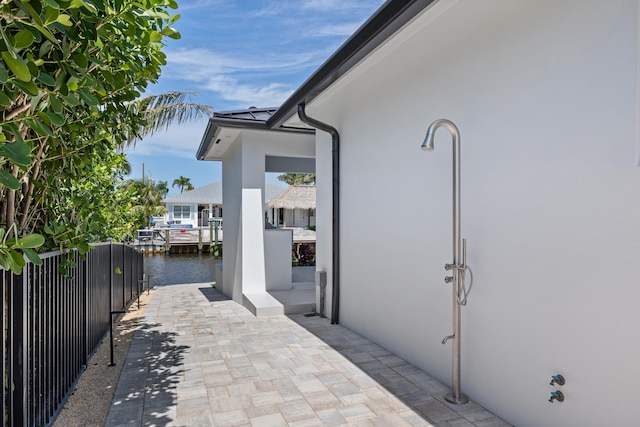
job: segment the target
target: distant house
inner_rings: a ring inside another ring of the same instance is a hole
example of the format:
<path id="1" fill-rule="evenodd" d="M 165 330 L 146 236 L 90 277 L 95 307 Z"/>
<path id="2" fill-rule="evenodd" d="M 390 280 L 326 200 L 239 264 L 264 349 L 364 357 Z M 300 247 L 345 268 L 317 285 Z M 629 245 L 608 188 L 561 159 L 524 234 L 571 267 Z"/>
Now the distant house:
<path id="1" fill-rule="evenodd" d="M 304 227 L 315 226 L 316 193 L 316 189 L 315 185 L 291 185 L 287 189 L 271 199 L 266 203 L 269 223 L 277 227 Z"/>
<path id="2" fill-rule="evenodd" d="M 180 194 L 163 199 L 161 202 L 167 209 L 167 214 L 162 218 L 156 218 L 156 225 L 164 223 L 167 225 L 179 224 L 194 227 L 209 225 L 209 219 L 215 220 L 222 226 L 223 204 L 222 180 Z M 267 200 L 280 194 L 284 189 L 273 185 L 266 185 L 266 194 Z"/>

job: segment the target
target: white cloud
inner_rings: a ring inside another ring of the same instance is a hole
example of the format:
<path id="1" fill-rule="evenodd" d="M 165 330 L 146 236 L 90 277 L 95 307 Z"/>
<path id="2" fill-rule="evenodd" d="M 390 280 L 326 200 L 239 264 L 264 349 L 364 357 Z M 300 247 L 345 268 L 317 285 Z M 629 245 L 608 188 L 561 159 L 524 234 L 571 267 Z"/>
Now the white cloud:
<path id="1" fill-rule="evenodd" d="M 240 84 L 232 79 L 226 79 L 226 82 L 216 81 L 211 81 L 204 88 L 218 92 L 224 100 L 236 102 L 240 108 L 248 108 L 249 106 L 268 107 L 278 107 L 292 93 L 291 89 L 282 84 L 272 83 L 266 86 L 255 86 L 244 84 Z"/>
<path id="2" fill-rule="evenodd" d="M 227 0 L 192 0 L 190 1 L 180 1 L 178 10 L 179 12 L 187 10 L 203 8 L 209 8 L 215 6 L 223 5 L 229 1 Z"/>
<path id="3" fill-rule="evenodd" d="M 155 133 L 154 135 L 136 143 L 135 147 L 125 150 L 125 152 L 143 156 L 162 156 L 194 159 L 206 127 L 206 122 L 202 120 L 192 122 L 188 124 L 171 126 L 168 130 Z"/>
<path id="4" fill-rule="evenodd" d="M 251 105 L 260 106 L 279 106 L 292 92 L 292 86 L 283 83 L 264 80 L 279 70 L 285 70 L 289 71 L 309 66 L 312 55 L 306 53 L 300 54 L 290 54 L 283 58 L 260 60 L 254 58 L 234 57 L 216 53 L 206 49 L 200 48 L 192 50 L 182 49 L 168 52 L 169 64 L 164 70 L 163 77 L 175 80 L 184 80 L 197 83 L 198 92 L 209 91 L 215 92 L 222 100 L 235 102 L 241 108 L 246 108 Z"/>
<path id="5" fill-rule="evenodd" d="M 225 54 L 202 48 L 194 49 L 179 49 L 166 51 L 168 65 L 164 68 L 169 72 L 193 80 L 197 80 L 199 76 L 206 75 L 212 72 L 216 73 L 240 71 L 244 72 L 257 71 L 268 71 L 306 67 L 314 59 L 314 55 L 308 52 L 292 53 L 282 55 L 272 56 L 263 55 L 257 57 L 240 53 L 236 56 Z"/>
<path id="6" fill-rule="evenodd" d="M 360 27 L 361 23 L 359 22 L 352 22 L 350 23 L 346 23 L 334 25 L 326 25 L 322 27 L 318 30 L 318 35 L 324 36 L 328 35 L 333 36 L 344 36 L 348 37 L 355 33 L 356 30 Z"/>
<path id="7" fill-rule="evenodd" d="M 370 0 L 361 1 L 355 0 L 307 0 L 301 3 L 301 7 L 304 9 L 309 9 L 319 11 L 333 12 L 343 10 L 355 9 L 364 7 L 368 7 L 366 5 L 370 3 Z"/>

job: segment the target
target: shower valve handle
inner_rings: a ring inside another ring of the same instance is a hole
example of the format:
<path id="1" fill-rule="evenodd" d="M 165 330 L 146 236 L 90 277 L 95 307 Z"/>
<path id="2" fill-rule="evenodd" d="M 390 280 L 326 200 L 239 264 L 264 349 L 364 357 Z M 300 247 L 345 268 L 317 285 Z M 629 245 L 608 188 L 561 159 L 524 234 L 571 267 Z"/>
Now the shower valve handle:
<path id="1" fill-rule="evenodd" d="M 455 268 L 457 266 L 454 264 L 445 264 L 444 270 L 449 271 Z"/>
<path id="2" fill-rule="evenodd" d="M 454 278 L 452 277 L 445 277 L 444 279 L 445 283 L 450 283 L 452 282 Z"/>

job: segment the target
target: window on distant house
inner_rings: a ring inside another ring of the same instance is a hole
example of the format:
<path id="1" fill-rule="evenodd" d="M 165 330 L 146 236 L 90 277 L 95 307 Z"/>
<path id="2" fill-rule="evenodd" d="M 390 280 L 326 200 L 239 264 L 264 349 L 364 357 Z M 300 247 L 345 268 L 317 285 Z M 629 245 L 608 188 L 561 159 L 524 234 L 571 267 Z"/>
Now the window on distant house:
<path id="1" fill-rule="evenodd" d="M 190 219 L 190 206 L 185 206 L 175 205 L 173 208 L 173 213 L 174 219 Z"/>

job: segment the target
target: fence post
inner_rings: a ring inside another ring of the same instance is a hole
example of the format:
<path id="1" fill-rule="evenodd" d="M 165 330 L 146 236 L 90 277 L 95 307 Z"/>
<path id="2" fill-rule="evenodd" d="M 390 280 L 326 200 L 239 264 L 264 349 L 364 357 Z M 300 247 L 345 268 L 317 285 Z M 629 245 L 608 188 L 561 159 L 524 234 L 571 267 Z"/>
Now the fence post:
<path id="1" fill-rule="evenodd" d="M 2 287 L 2 303 L 3 309 L 1 325 L 2 325 L 2 374 L 3 381 L 2 394 L 2 414 L 7 414 L 7 398 L 9 394 L 7 389 L 6 378 L 8 378 L 8 367 L 6 362 L 8 359 L 8 353 L 10 348 L 9 343 L 9 337 L 7 328 L 9 308 L 7 290 L 9 278 L 9 272 L 5 271 L 0 266 L 0 284 Z M 2 425 L 5 425 L 4 420 Z"/>
<path id="2" fill-rule="evenodd" d="M 27 334 L 27 310 L 25 306 L 27 302 L 27 274 L 23 271 L 22 275 L 12 275 L 8 285 L 10 310 L 9 317 L 9 332 L 10 340 L 9 367 L 10 373 L 8 386 L 10 391 L 11 399 L 9 410 L 9 424 L 17 426 L 28 425 L 28 404 L 27 395 L 28 391 L 27 346 L 28 341 Z"/>
<path id="3" fill-rule="evenodd" d="M 120 249 L 121 254 L 122 264 L 121 266 L 117 266 L 120 268 L 120 274 L 118 275 L 122 276 L 121 280 L 122 284 L 122 299 L 123 309 L 125 308 L 128 300 L 126 296 L 126 283 L 125 270 L 126 270 L 124 266 L 125 260 L 125 255 L 124 251 L 123 246 L 119 245 L 116 246 Z"/>
<path id="4" fill-rule="evenodd" d="M 84 351 L 85 355 L 89 354 L 89 341 L 90 343 L 89 334 L 89 314 L 90 296 L 89 292 L 90 274 L 90 264 L 92 255 L 90 250 L 88 251 L 83 262 L 85 268 L 84 273 L 84 282 L 83 286 L 84 296 L 84 313 L 83 317 L 84 329 Z M 86 356 L 85 357 L 85 366 L 88 361 Z"/>
<path id="5" fill-rule="evenodd" d="M 114 273 L 113 256 L 113 243 L 111 239 L 108 239 L 109 245 L 109 273 L 110 293 L 110 297 L 109 312 L 113 311 L 114 305 L 114 282 L 113 277 Z"/>

